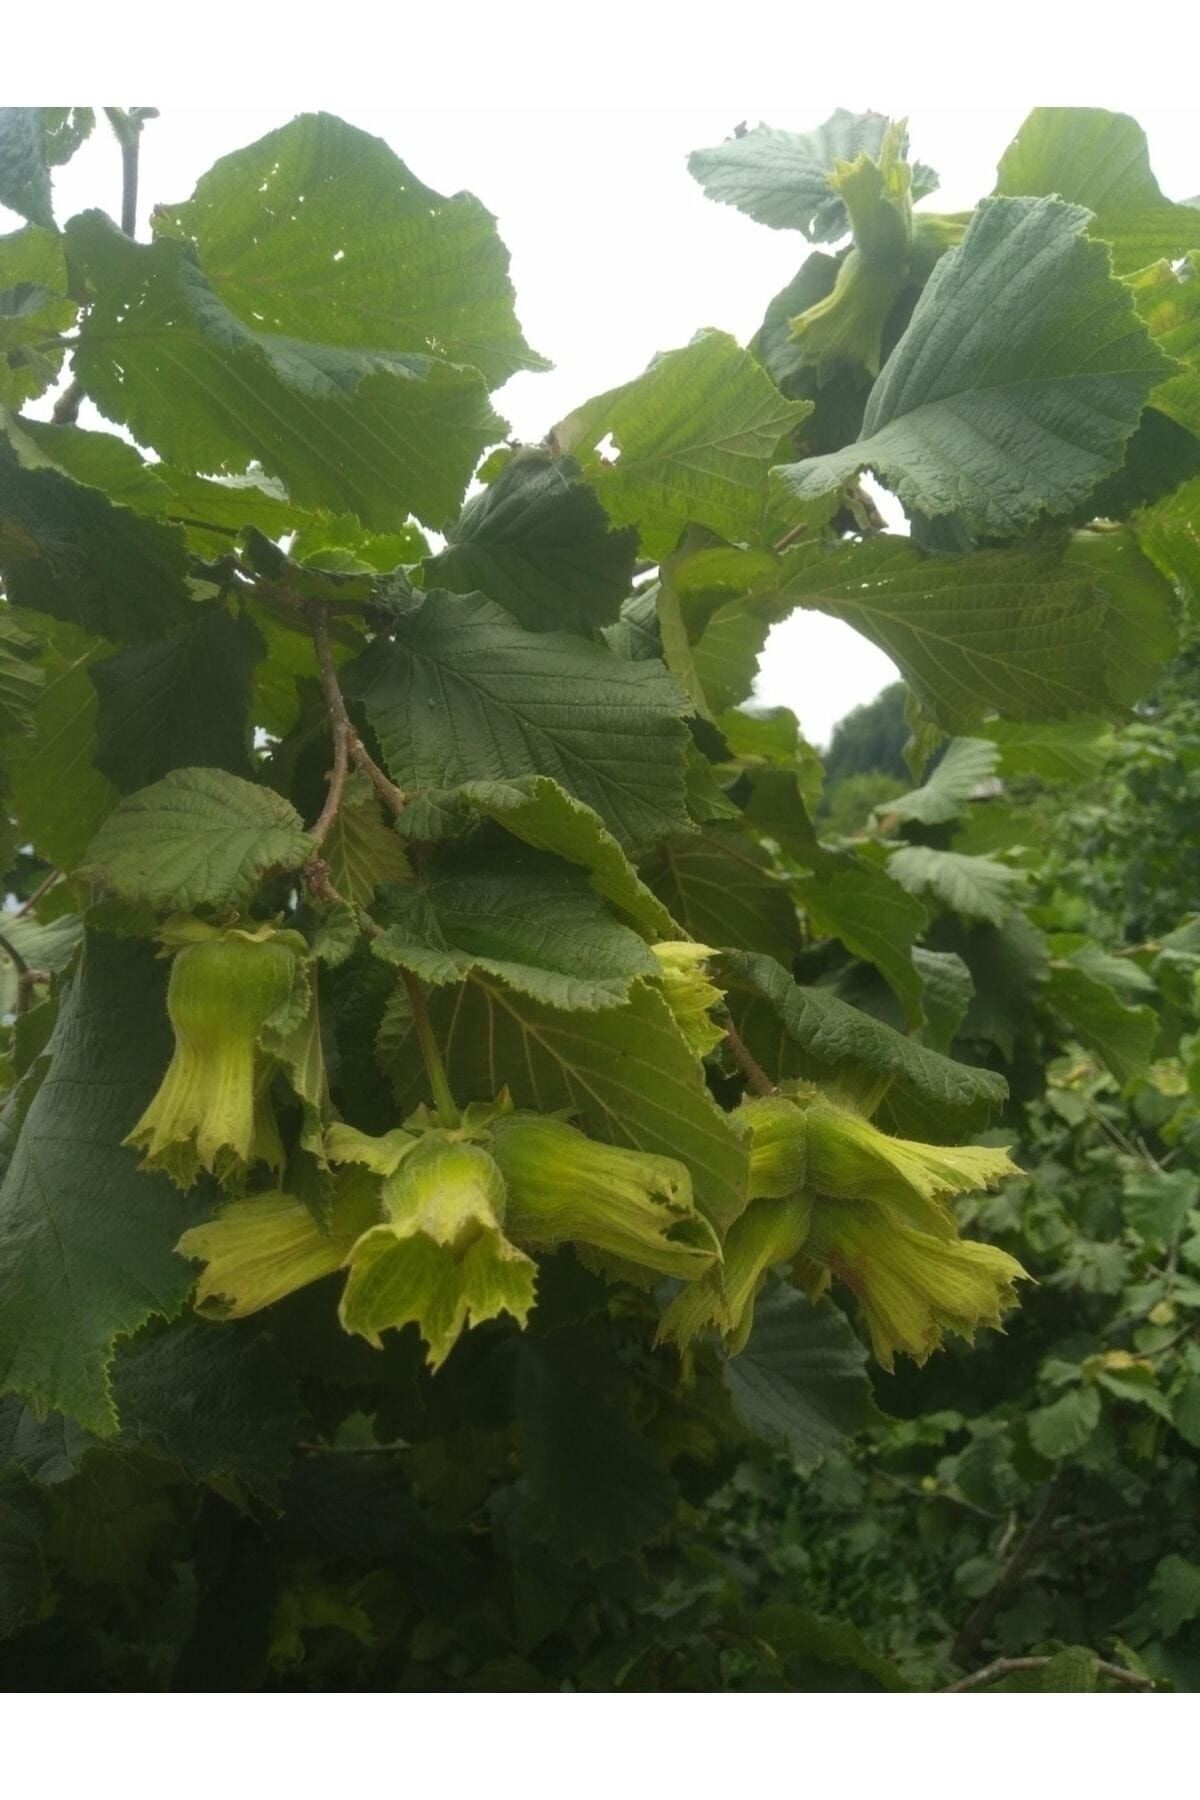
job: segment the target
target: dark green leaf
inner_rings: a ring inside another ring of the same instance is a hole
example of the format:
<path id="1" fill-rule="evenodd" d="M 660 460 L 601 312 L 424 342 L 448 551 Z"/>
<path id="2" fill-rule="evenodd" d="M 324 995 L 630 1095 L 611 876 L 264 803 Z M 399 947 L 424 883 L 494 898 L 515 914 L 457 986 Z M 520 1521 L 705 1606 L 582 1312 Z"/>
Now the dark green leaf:
<path id="1" fill-rule="evenodd" d="M 82 485 L 57 471 L 19 428 L 11 425 L 6 438 L 0 436 L 0 566 L 12 604 L 51 614 L 113 640 L 154 638 L 180 624 L 190 609 L 183 530 L 114 503 L 96 487 Z M 129 455 L 126 445 L 113 451 L 113 460 Z"/>
<path id="2" fill-rule="evenodd" d="M 529 1339 L 521 1343 L 518 1355 L 517 1396 L 518 1458 L 530 1491 L 534 1530 L 564 1559 L 602 1565 L 643 1547 L 663 1530 L 675 1512 L 678 1494 L 656 1447 L 634 1424 L 626 1380 L 600 1332 L 588 1327 L 566 1327 L 545 1340 Z"/>
<path id="3" fill-rule="evenodd" d="M 919 300 L 907 329 L 870 393 L 860 439 L 839 452 L 792 465 L 782 472 L 786 487 L 800 499 L 817 500 L 869 466 L 894 488 L 907 509 L 927 518 L 953 517 L 975 535 L 1018 536 L 1045 514 L 1069 513 L 1120 460 L 1149 394 L 1171 367 L 1136 315 L 1132 294 L 1111 275 L 1107 248 L 1086 235 L 1089 213 L 1056 199 L 999 198 L 982 201 L 959 247 L 941 258 Z"/>
<path id="4" fill-rule="evenodd" d="M 113 1384 L 122 1444 L 160 1453 L 179 1463 L 194 1480 L 236 1479 L 268 1504 L 277 1499 L 279 1484 L 288 1471 L 302 1413 L 293 1378 L 279 1351 L 250 1325 L 196 1323 L 160 1335 L 115 1362 Z"/>
<path id="5" fill-rule="evenodd" d="M 567 630 L 584 635 L 614 620 L 631 584 L 637 540 L 633 530 L 613 531 L 593 491 L 580 481 L 577 465 L 568 457 L 553 458 L 541 451 L 521 450 L 493 484 L 469 501 L 448 531 L 446 548 L 425 565 L 429 584 L 460 594 L 482 592 L 529 630 Z"/>
<path id="6" fill-rule="evenodd" d="M 386 911 L 387 927 L 373 945 L 375 953 L 435 986 L 461 983 L 473 969 L 498 978 L 506 986 L 556 1009 L 591 1011 L 623 1005 L 635 978 L 657 976 L 658 962 L 637 934 L 614 919 L 593 892 L 584 874 L 551 858 L 526 856 L 472 861 L 391 896 Z"/>
<path id="7" fill-rule="evenodd" d="M 766 856 L 743 834 L 717 824 L 700 834 L 666 843 L 645 866 L 646 881 L 689 937 L 714 948 L 759 951 L 787 963 L 801 945 L 795 904 L 783 882 L 771 873 Z"/>
<path id="8" fill-rule="evenodd" d="M 177 631 L 152 644 L 132 646 L 89 667 L 99 697 L 95 764 L 126 795 L 176 769 L 203 766 L 246 777 L 251 773 L 253 671 L 267 649 L 247 615 L 233 616 L 216 604 L 195 607 L 192 620 Z"/>
<path id="9" fill-rule="evenodd" d="M 822 1458 L 878 1419 L 866 1373 L 867 1354 L 844 1315 L 828 1299 L 813 1305 L 785 1282 L 774 1282 L 756 1301 L 753 1327 L 745 1347 L 724 1364 L 724 1378 L 742 1422 L 757 1435 L 783 1443 L 800 1469 L 813 1469 Z"/>
<path id="10" fill-rule="evenodd" d="M 685 824 L 683 801 L 684 698 L 659 663 L 629 663 L 599 645 L 561 633 L 526 633 L 490 601 L 431 592 L 395 624 L 393 640 L 376 640 L 344 673 L 345 690 L 363 703 L 393 778 L 406 792 L 414 788 L 444 789 L 469 782 L 548 775 L 597 811 L 625 846 L 643 844 Z"/>
<path id="11" fill-rule="evenodd" d="M 821 988 L 798 986 L 778 964 L 763 956 L 735 954 L 724 957 L 729 986 L 750 1008 L 742 1026 L 765 1067 L 782 1077 L 793 1072 L 814 1079 L 864 1080 L 885 1091 L 890 1112 L 919 1116 L 928 1127 L 940 1126 L 943 1137 L 982 1123 L 989 1112 L 1003 1102 L 1007 1084 L 993 1072 L 955 1062 L 900 1034 Z M 909 1135 L 933 1137 L 933 1129 Z"/>
<path id="12" fill-rule="evenodd" d="M 491 409 L 481 374 L 422 354 L 311 342 L 252 330 L 236 317 L 209 286 L 190 247 L 168 238 L 141 246 L 124 237 L 99 213 L 86 213 L 70 222 L 69 251 L 85 270 L 96 297 L 74 354 L 74 368 L 85 390 L 105 415 L 128 425 L 137 439 L 186 469 L 241 476 L 253 459 L 284 482 L 292 499 L 303 505 L 349 511 L 379 531 L 400 530 L 413 512 L 435 526 L 452 519 L 481 451 L 501 434 L 501 423 Z"/>
<path id="13" fill-rule="evenodd" d="M 165 1176 L 138 1172 L 136 1154 L 121 1145 L 160 1080 L 169 1056 L 164 969 L 146 942 L 97 936 L 90 941 L 50 1042 L 48 1070 L 31 1102 L 0 1190 L 0 1391 L 20 1393 L 41 1408 L 55 1408 L 103 1436 L 117 1429 L 109 1372 L 113 1342 L 154 1316 L 178 1313 L 194 1282 L 194 1273 L 173 1249 L 192 1212 Z"/>

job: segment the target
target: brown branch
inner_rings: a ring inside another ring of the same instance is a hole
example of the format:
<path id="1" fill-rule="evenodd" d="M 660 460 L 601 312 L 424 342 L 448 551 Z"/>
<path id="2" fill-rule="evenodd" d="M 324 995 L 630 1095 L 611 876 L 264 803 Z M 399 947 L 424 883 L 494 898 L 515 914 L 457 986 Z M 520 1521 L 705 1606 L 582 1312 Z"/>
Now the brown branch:
<path id="1" fill-rule="evenodd" d="M 731 1021 L 724 1025 L 726 1041 L 752 1089 L 760 1095 L 771 1095 L 777 1091 L 776 1086 L 753 1056 L 736 1028 Z"/>
<path id="2" fill-rule="evenodd" d="M 965 1620 L 956 1637 L 952 1651 L 953 1660 L 961 1667 L 966 1667 L 974 1659 L 995 1615 L 1048 1540 L 1063 1497 L 1064 1482 L 1060 1473 L 1051 1481 L 1041 1505 L 1009 1561 L 991 1588 L 984 1594 Z"/>
<path id="3" fill-rule="evenodd" d="M 388 777 L 366 750 L 348 715 L 334 664 L 325 609 L 317 603 L 309 602 L 307 609 L 318 665 L 321 686 L 335 739 L 335 759 L 337 737 L 342 736 L 349 760 L 368 778 L 382 801 L 397 818 L 405 808 L 406 796 Z"/>
<path id="4" fill-rule="evenodd" d="M 316 846 L 320 847 L 332 826 L 341 805 L 349 772 L 349 739 L 352 734 L 348 724 L 336 721 L 332 724 L 333 748 L 333 766 L 329 776 L 329 784 L 326 799 L 320 815 L 312 827 L 310 834 Z"/>
<path id="5" fill-rule="evenodd" d="M 987 1686 L 1009 1674 L 1047 1667 L 1054 1660 L 1050 1655 L 1000 1658 L 961 1680 L 935 1691 L 947 1693 L 965 1692 Z M 1139 1691 L 1154 1691 L 1161 1685 L 1155 1678 L 1142 1675 L 1097 1658 L 1096 1670 L 1106 1678 Z"/>

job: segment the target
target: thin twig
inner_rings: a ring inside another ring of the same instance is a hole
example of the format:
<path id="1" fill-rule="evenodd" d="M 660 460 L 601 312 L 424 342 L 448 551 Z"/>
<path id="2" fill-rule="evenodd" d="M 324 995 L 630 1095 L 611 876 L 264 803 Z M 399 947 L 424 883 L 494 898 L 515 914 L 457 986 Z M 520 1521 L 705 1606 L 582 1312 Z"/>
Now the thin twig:
<path id="1" fill-rule="evenodd" d="M 726 1040 L 752 1089 L 760 1095 L 772 1095 L 778 1089 L 749 1050 L 737 1029 L 730 1020 L 724 1027 Z"/>
<path id="2" fill-rule="evenodd" d="M 30 966 L 6 935 L 0 933 L 0 948 L 11 960 L 17 975 L 17 993 L 15 1010 L 18 1015 L 27 1011 L 31 1000 L 33 988 L 40 984 L 49 982 L 51 978 L 49 971 Z"/>
<path id="3" fill-rule="evenodd" d="M 350 1445 L 334 1445 L 310 1442 L 301 1442 L 295 1446 L 299 1452 L 310 1455 L 364 1456 L 401 1454 L 410 1450 L 412 1446 L 404 1441 L 398 1441 L 392 1444 Z"/>
<path id="4" fill-rule="evenodd" d="M 330 830 L 340 808 L 349 772 L 349 739 L 352 734 L 348 724 L 337 722 L 332 725 L 333 747 L 333 766 L 330 772 L 327 796 L 321 812 L 311 829 L 310 834 L 316 846 L 320 846 Z"/>
<path id="5" fill-rule="evenodd" d="M 1061 1473 L 1051 1481 L 1041 1505 L 1005 1567 L 991 1588 L 983 1595 L 967 1617 L 956 1636 L 952 1652 L 953 1660 L 964 1668 L 973 1660 L 997 1612 L 1010 1592 L 1015 1588 L 1050 1536 L 1053 1523 L 1062 1501 L 1064 1483 Z"/>
<path id="6" fill-rule="evenodd" d="M 387 776 L 365 749 L 349 717 L 334 664 L 325 609 L 312 601 L 307 609 L 318 665 L 321 687 L 335 738 L 342 733 L 350 761 L 368 778 L 383 802 L 395 816 L 399 816 L 406 804 L 406 796 Z"/>
<path id="7" fill-rule="evenodd" d="M 39 900 L 56 884 L 60 877 L 60 871 L 53 867 L 29 897 L 16 908 L 13 917 L 20 918 L 26 916 L 36 905 Z"/>
<path id="8" fill-rule="evenodd" d="M 1044 1668 L 1054 1660 L 1051 1656 L 1001 1657 L 980 1670 L 956 1682 L 936 1691 L 947 1693 L 965 1692 L 987 1686 L 1009 1674 Z M 1161 1685 L 1155 1678 L 1143 1675 L 1097 1658 L 1095 1670 L 1106 1678 L 1139 1691 L 1154 1691 Z"/>

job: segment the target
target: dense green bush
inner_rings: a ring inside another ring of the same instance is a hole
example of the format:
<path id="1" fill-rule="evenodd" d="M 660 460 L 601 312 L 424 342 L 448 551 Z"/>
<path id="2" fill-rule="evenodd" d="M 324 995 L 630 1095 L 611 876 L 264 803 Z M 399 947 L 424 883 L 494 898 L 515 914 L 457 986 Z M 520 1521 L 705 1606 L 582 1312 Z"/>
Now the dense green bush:
<path id="1" fill-rule="evenodd" d="M 942 1687 L 1005 1652 L 1042 1686 L 1191 1684 L 1200 1569 L 1187 1557 L 1199 1369 L 1192 1344 L 1196 928 L 1144 900 L 1190 877 L 1172 848 L 1187 789 L 1138 791 L 1132 764 L 1112 779 L 1132 809 L 1092 890 L 1044 839 L 1170 659 L 1195 580 L 1200 415 L 1192 263 L 1200 213 L 1161 196 L 1134 121 L 1102 111 L 1032 114 L 972 215 L 940 215 L 901 126 L 840 112 L 810 135 L 750 130 L 690 160 L 707 193 L 814 244 L 747 349 L 711 329 L 556 424 L 539 446 L 511 444 L 489 398 L 513 373 L 545 366 L 521 335 L 496 222 L 475 198 L 427 190 L 385 144 L 328 115 L 304 115 L 217 165 L 137 243 L 130 186 L 146 112 L 109 111 L 128 177 L 120 227 L 97 210 L 57 223 L 50 175 L 94 125 L 87 109 L 9 109 L 0 116 L 0 198 L 29 222 L 0 241 L 0 750 L 8 828 L 0 1278 L 0 1679 L 41 1689 Z M 822 766 L 789 713 L 746 710 L 766 633 L 799 606 L 844 619 L 895 658 L 907 688 L 906 782 L 821 813 Z M 860 479 L 870 470 L 897 494 L 912 535 L 887 532 Z M 79 424 L 84 397 L 121 433 Z M 1136 880 L 1120 927 L 1111 886 Z"/>

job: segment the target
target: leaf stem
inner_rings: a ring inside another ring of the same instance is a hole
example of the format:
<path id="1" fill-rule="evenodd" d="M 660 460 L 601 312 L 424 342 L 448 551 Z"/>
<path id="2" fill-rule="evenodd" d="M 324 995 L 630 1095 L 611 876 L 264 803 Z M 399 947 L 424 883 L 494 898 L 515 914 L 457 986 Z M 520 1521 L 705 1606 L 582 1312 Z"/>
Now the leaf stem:
<path id="1" fill-rule="evenodd" d="M 401 969 L 400 974 L 411 1008 L 416 1032 L 429 1079 L 439 1120 L 444 1127 L 455 1128 L 460 1122 L 460 1115 L 451 1091 L 430 1018 L 424 992 L 418 980 L 407 970 Z"/>
<path id="2" fill-rule="evenodd" d="M 771 1095 L 777 1091 L 776 1086 L 753 1056 L 735 1026 L 729 1021 L 724 1026 L 726 1040 L 736 1060 L 744 1073 L 751 1088 L 760 1095 Z"/>
<path id="3" fill-rule="evenodd" d="M 13 917 L 20 918 L 26 916 L 36 905 L 39 900 L 56 884 L 60 877 L 60 871 L 56 868 L 52 868 L 33 892 L 15 911 Z"/>

